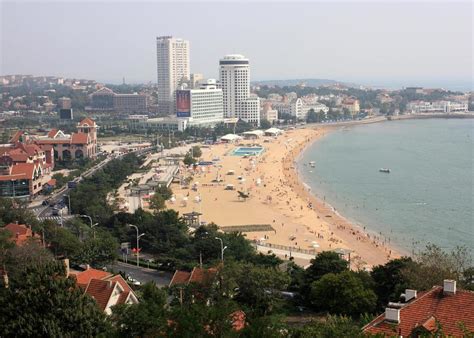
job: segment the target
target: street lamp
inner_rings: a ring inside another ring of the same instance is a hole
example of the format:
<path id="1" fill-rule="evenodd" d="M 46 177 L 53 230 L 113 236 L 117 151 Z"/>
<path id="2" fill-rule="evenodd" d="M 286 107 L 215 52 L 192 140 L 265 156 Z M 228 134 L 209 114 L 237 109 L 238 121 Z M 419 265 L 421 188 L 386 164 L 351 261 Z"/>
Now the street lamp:
<path id="1" fill-rule="evenodd" d="M 223 264 L 224 260 L 224 252 L 226 248 L 227 250 L 227 246 L 224 247 L 223 242 L 223 240 L 221 238 L 217 237 L 215 237 L 215 239 L 220 241 L 221 247 L 221 260 Z"/>
<path id="2" fill-rule="evenodd" d="M 136 232 L 136 244 L 137 258 L 136 262 L 138 267 L 139 267 L 139 240 L 143 235 L 144 237 L 145 233 L 143 233 L 139 235 L 139 230 L 137 226 L 130 224 L 127 225 L 130 227 L 131 227 L 135 228 Z"/>
<path id="3" fill-rule="evenodd" d="M 90 226 L 93 231 L 93 227 L 94 228 L 97 224 L 98 226 L 98 223 L 94 223 L 93 225 L 92 218 L 90 216 L 86 215 L 78 215 L 81 217 L 88 218 L 90 222 Z M 95 240 L 95 231 L 94 230 L 93 232 L 93 236 Z"/>

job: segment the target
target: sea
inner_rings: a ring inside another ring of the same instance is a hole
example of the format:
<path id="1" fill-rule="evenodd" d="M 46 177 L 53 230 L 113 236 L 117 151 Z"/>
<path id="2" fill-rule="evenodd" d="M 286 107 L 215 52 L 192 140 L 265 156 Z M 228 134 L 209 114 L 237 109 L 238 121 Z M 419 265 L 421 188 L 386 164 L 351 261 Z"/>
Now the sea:
<path id="1" fill-rule="evenodd" d="M 344 127 L 328 134 L 311 145 L 300 155 L 297 164 L 300 177 L 317 197 L 324 200 L 336 209 L 338 213 L 370 233 L 381 235 L 403 254 L 416 254 L 430 243 L 437 245 L 446 251 L 450 251 L 457 246 L 465 246 L 474 258 L 474 119 L 425 119 L 396 121 Z M 390 173 L 379 172 L 381 168 L 390 168 Z M 309 164 L 310 160 L 316 162 L 314 169 Z"/>

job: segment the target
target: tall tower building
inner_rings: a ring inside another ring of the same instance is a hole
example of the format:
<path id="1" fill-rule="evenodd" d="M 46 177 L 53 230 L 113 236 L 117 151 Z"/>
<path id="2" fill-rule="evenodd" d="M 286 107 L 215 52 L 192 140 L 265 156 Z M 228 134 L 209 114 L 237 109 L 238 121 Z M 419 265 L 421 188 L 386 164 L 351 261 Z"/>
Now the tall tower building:
<path id="1" fill-rule="evenodd" d="M 162 36 L 156 38 L 157 46 L 157 82 L 158 88 L 157 92 L 158 100 L 158 112 L 165 114 L 175 114 L 175 93 L 180 84 L 189 81 L 190 77 L 189 54 L 189 41 L 168 36 Z"/>
<path id="2" fill-rule="evenodd" d="M 220 71 L 220 82 L 223 93 L 224 117 L 229 118 L 236 117 L 240 117 L 240 106 L 239 102 L 248 99 L 250 94 L 250 73 L 249 60 L 241 55 L 228 55 L 219 61 Z"/>

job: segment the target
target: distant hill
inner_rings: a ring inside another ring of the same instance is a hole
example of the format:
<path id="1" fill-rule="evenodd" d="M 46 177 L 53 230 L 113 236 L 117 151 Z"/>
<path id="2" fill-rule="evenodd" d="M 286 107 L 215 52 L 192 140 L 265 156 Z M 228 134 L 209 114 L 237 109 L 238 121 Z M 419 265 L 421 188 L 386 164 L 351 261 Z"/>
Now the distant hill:
<path id="1" fill-rule="evenodd" d="M 327 79 L 291 79 L 287 80 L 272 80 L 256 81 L 252 81 L 252 85 L 260 85 L 277 86 L 281 87 L 286 86 L 293 86 L 300 85 L 304 84 L 305 86 L 312 87 L 317 87 L 325 85 L 334 85 L 338 84 L 343 85 L 349 87 L 358 87 L 358 85 L 351 83 L 347 83 L 339 81 Z"/>

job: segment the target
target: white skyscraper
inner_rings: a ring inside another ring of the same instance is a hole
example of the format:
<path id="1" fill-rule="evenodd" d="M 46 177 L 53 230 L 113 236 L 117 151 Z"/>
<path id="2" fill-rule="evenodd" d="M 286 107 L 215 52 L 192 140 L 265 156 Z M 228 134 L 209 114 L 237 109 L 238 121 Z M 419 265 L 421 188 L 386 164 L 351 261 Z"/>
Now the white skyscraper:
<path id="1" fill-rule="evenodd" d="M 239 102 L 248 99 L 250 95 L 250 73 L 249 60 L 241 55 L 228 55 L 219 61 L 220 69 L 220 82 L 223 93 L 224 115 L 227 118 L 237 117 L 245 120 L 240 113 L 240 108 L 241 106 Z"/>
<path id="2" fill-rule="evenodd" d="M 157 37 L 157 82 L 158 88 L 157 92 L 158 98 L 158 108 L 160 113 L 175 114 L 175 92 L 181 83 L 189 81 L 190 77 L 189 56 L 189 41 L 168 36 Z"/>

